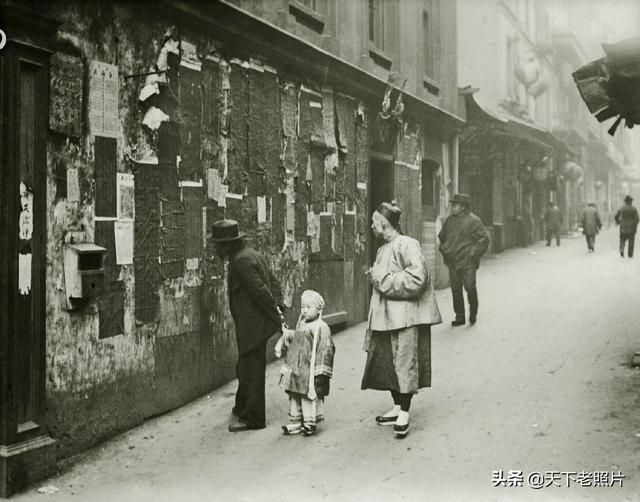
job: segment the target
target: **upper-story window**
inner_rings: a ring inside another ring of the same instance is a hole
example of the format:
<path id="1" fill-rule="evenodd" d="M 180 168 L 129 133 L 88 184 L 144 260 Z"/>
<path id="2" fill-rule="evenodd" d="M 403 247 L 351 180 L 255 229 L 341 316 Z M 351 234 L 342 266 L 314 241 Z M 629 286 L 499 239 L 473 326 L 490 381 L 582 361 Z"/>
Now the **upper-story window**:
<path id="1" fill-rule="evenodd" d="M 289 0 L 289 10 L 299 23 L 306 25 L 322 34 L 325 26 L 324 10 L 325 12 L 324 2 L 327 0 Z"/>
<path id="2" fill-rule="evenodd" d="M 506 52 L 506 71 L 507 93 L 511 98 L 518 98 L 518 83 L 516 79 L 515 73 L 518 63 L 517 40 L 516 38 L 507 37 Z"/>
<path id="3" fill-rule="evenodd" d="M 384 0 L 369 0 L 369 40 L 375 47 L 381 50 L 385 50 L 385 23 Z"/>
<path id="4" fill-rule="evenodd" d="M 439 0 L 423 0 L 422 28 L 422 65 L 425 87 L 431 92 L 435 94 L 439 91 L 437 82 L 439 78 L 437 64 L 437 53 L 439 32 L 438 13 Z"/>

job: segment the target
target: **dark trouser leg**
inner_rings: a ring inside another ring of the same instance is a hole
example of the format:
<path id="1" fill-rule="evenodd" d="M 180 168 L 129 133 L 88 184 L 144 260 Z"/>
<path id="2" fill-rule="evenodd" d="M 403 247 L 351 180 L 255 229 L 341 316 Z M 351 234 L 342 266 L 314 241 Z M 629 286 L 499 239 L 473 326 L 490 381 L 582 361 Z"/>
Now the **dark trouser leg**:
<path id="1" fill-rule="evenodd" d="M 556 229 L 555 232 L 557 246 L 560 246 L 560 229 Z"/>
<path id="2" fill-rule="evenodd" d="M 633 257 L 634 250 L 635 234 L 630 234 L 628 237 L 628 246 L 627 253 L 628 257 Z"/>
<path id="3" fill-rule="evenodd" d="M 471 268 L 464 270 L 463 279 L 464 288 L 467 293 L 467 297 L 469 304 L 469 311 L 471 320 L 477 316 L 479 303 L 477 290 L 476 283 L 476 268 Z"/>
<path id="4" fill-rule="evenodd" d="M 465 309 L 463 293 L 463 270 L 456 270 L 449 268 L 450 283 L 453 300 L 453 306 L 456 320 L 461 321 L 465 321 Z"/>
<path id="5" fill-rule="evenodd" d="M 585 238 L 587 243 L 588 249 L 591 250 L 591 236 L 587 234 L 585 234 Z"/>
<path id="6" fill-rule="evenodd" d="M 255 349 L 247 353 L 240 356 L 237 365 L 237 374 L 239 383 L 236 398 L 236 414 L 240 420 L 248 424 L 253 427 L 265 427 L 265 380 L 266 358 L 266 340 Z"/>
<path id="7" fill-rule="evenodd" d="M 409 410 L 413 394 L 409 393 L 405 394 L 395 391 L 391 391 L 391 392 L 395 405 L 399 405 L 402 411 L 408 412 Z"/>
<path id="8" fill-rule="evenodd" d="M 590 241 L 589 245 L 591 250 L 594 250 L 595 248 L 595 242 L 596 236 L 594 235 L 590 235 L 589 237 Z"/>
<path id="9" fill-rule="evenodd" d="M 547 228 L 546 231 L 547 246 L 550 246 L 551 244 L 552 232 L 550 228 Z"/>
<path id="10" fill-rule="evenodd" d="M 628 237 L 626 234 L 620 234 L 620 254 L 623 258 L 624 255 L 625 243 Z"/>

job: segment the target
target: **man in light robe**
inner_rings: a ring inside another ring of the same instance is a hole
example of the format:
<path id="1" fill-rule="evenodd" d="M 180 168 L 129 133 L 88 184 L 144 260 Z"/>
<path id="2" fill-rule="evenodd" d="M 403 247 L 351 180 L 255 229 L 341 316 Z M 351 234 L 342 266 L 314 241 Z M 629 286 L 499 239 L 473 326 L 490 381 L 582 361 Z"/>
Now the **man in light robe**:
<path id="1" fill-rule="evenodd" d="M 396 437 L 404 437 L 409 431 L 409 410 L 412 398 L 419 388 L 431 387 L 431 325 L 441 323 L 441 318 L 419 241 L 401 234 L 399 223 L 401 212 L 396 204 L 383 202 L 373 214 L 371 227 L 376 238 L 383 240 L 384 244 L 378 249 L 375 262 L 369 271 L 372 289 L 365 347 L 367 358 L 361 388 L 390 391 L 394 405 L 390 410 L 375 418 L 378 425 L 393 425 Z"/>

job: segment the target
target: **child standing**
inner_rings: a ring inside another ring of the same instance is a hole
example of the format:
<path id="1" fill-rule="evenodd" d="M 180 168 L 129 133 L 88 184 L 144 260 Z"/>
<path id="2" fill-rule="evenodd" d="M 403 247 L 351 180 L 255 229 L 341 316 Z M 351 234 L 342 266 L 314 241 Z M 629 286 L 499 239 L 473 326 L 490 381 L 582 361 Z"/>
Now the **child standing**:
<path id="1" fill-rule="evenodd" d="M 332 372 L 335 349 L 329 327 L 321 318 L 324 307 L 324 300 L 320 294 L 312 290 L 305 290 L 301 297 L 301 313 L 295 330 L 284 329 L 283 334 L 276 345 L 276 356 L 286 355 L 280 377 L 280 385 L 289 394 L 289 411 L 290 423 L 281 427 L 286 435 L 302 433 L 309 436 L 315 433 L 317 423 L 323 420 L 324 397 L 329 394 L 329 384 Z"/>

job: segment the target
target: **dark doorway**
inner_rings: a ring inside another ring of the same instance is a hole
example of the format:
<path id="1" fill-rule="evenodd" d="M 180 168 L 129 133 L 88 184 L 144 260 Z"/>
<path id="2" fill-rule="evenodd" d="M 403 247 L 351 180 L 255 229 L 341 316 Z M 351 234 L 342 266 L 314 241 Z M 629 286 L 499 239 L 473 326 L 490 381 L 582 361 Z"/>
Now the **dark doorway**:
<path id="1" fill-rule="evenodd" d="M 394 199 L 395 190 L 394 175 L 394 161 L 393 156 L 375 153 L 371 155 L 369 170 L 369 211 L 367 217 L 367 223 L 370 228 L 370 216 L 380 203 L 385 202 L 389 202 Z M 369 227 L 369 251 L 370 265 L 374 262 L 377 251 L 382 243 L 375 238 Z"/>

